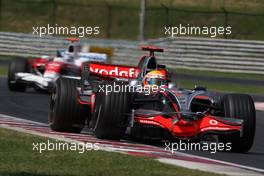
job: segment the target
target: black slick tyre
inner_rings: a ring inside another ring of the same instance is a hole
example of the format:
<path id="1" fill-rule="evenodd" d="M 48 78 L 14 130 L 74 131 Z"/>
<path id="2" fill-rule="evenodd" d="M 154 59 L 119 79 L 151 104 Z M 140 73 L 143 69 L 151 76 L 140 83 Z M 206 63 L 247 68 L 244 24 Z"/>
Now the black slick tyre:
<path id="1" fill-rule="evenodd" d="M 50 101 L 49 124 L 52 130 L 56 131 L 71 132 L 77 133 L 81 132 L 81 131 L 85 125 L 86 120 L 90 120 L 90 111 L 88 105 L 83 105 L 78 102 L 77 97 L 77 91 L 76 87 L 80 84 L 80 81 L 78 80 L 60 77 L 56 82 L 55 86 L 53 87 L 51 96 Z"/>

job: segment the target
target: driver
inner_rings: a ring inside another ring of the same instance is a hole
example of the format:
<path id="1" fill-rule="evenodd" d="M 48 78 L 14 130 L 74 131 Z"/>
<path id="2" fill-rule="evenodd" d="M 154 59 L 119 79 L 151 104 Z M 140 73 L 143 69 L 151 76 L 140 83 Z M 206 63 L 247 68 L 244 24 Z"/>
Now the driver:
<path id="1" fill-rule="evenodd" d="M 145 87 L 149 86 L 150 88 L 156 86 L 156 87 L 167 86 L 166 74 L 165 70 L 155 70 L 148 72 L 143 79 L 143 86 Z"/>
<path id="2" fill-rule="evenodd" d="M 74 60 L 79 58 L 78 55 L 78 54 L 81 50 L 81 45 L 75 44 L 70 44 L 66 53 L 63 58 L 66 62 L 74 62 Z"/>

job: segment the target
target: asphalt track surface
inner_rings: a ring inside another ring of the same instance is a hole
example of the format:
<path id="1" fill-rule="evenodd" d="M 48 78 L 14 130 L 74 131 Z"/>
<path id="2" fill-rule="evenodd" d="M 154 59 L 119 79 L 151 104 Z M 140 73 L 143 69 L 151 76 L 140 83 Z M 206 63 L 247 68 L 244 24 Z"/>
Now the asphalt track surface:
<path id="1" fill-rule="evenodd" d="M 38 122 L 47 123 L 47 119 L 49 106 L 49 95 L 45 94 L 39 94 L 34 91 L 30 89 L 25 93 L 10 92 L 7 87 L 6 78 L 2 77 L 0 79 L 0 113 L 2 114 L 9 115 L 29 120 L 37 121 Z M 257 124 L 255 140 L 254 144 L 252 148 L 249 153 L 245 154 L 224 152 L 217 152 L 216 154 L 212 154 L 208 152 L 188 151 L 187 153 L 211 158 L 243 165 L 264 169 L 264 111 L 257 111 Z"/>

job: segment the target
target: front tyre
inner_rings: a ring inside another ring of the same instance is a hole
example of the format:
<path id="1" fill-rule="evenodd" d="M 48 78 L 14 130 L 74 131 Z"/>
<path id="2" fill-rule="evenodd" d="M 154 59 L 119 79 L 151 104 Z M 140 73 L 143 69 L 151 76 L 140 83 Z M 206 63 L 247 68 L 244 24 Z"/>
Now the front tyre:
<path id="1" fill-rule="evenodd" d="M 256 113 L 255 109 L 254 102 L 250 96 L 249 95 L 241 94 L 230 94 L 223 96 L 223 97 L 221 101 L 221 105 L 224 117 L 229 117 L 234 118 L 241 119 L 245 122 L 243 122 L 242 132 L 242 136 L 238 137 L 222 137 L 221 141 L 226 142 L 231 142 L 232 146 L 232 151 L 235 152 L 244 153 L 249 151 L 253 144 L 254 140 L 255 133 L 256 119 Z"/>
<path id="2" fill-rule="evenodd" d="M 24 72 L 22 73 L 28 72 L 28 68 L 29 68 L 27 60 L 20 58 L 21 59 L 16 59 L 11 61 L 9 65 L 8 74 L 8 87 L 10 91 L 14 91 L 23 92 L 26 90 L 27 86 L 27 83 L 17 82 L 15 78 L 15 74 L 19 72 Z"/>
<path id="3" fill-rule="evenodd" d="M 124 137 L 128 121 L 128 115 L 131 110 L 131 94 L 125 90 L 123 91 L 111 91 L 107 93 L 98 91 L 95 98 L 95 110 L 92 117 L 92 127 L 97 138 L 112 139 L 119 140 L 123 135 Z M 128 83 L 118 82 L 104 82 L 104 87 L 108 86 L 113 87 L 117 86 L 121 86 L 125 87 Z"/>
<path id="4" fill-rule="evenodd" d="M 53 87 L 50 101 L 49 124 L 52 130 L 56 131 L 71 132 L 80 133 L 83 128 L 85 124 L 85 121 L 89 119 L 90 118 L 90 114 L 89 107 L 86 105 L 81 105 L 77 100 L 77 92 L 76 87 L 79 86 L 79 80 L 71 79 L 62 77 L 57 80 L 55 86 Z"/>

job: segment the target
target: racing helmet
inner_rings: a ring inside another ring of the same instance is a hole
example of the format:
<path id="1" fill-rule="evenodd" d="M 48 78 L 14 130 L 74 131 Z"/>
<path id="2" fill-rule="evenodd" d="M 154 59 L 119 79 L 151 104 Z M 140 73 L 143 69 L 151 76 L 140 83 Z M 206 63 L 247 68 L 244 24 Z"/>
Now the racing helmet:
<path id="1" fill-rule="evenodd" d="M 167 85 L 166 74 L 165 70 L 154 70 L 149 72 L 145 75 L 145 76 L 143 80 L 143 83 L 144 87 L 147 86 L 158 86 L 158 87 L 162 86 Z"/>

